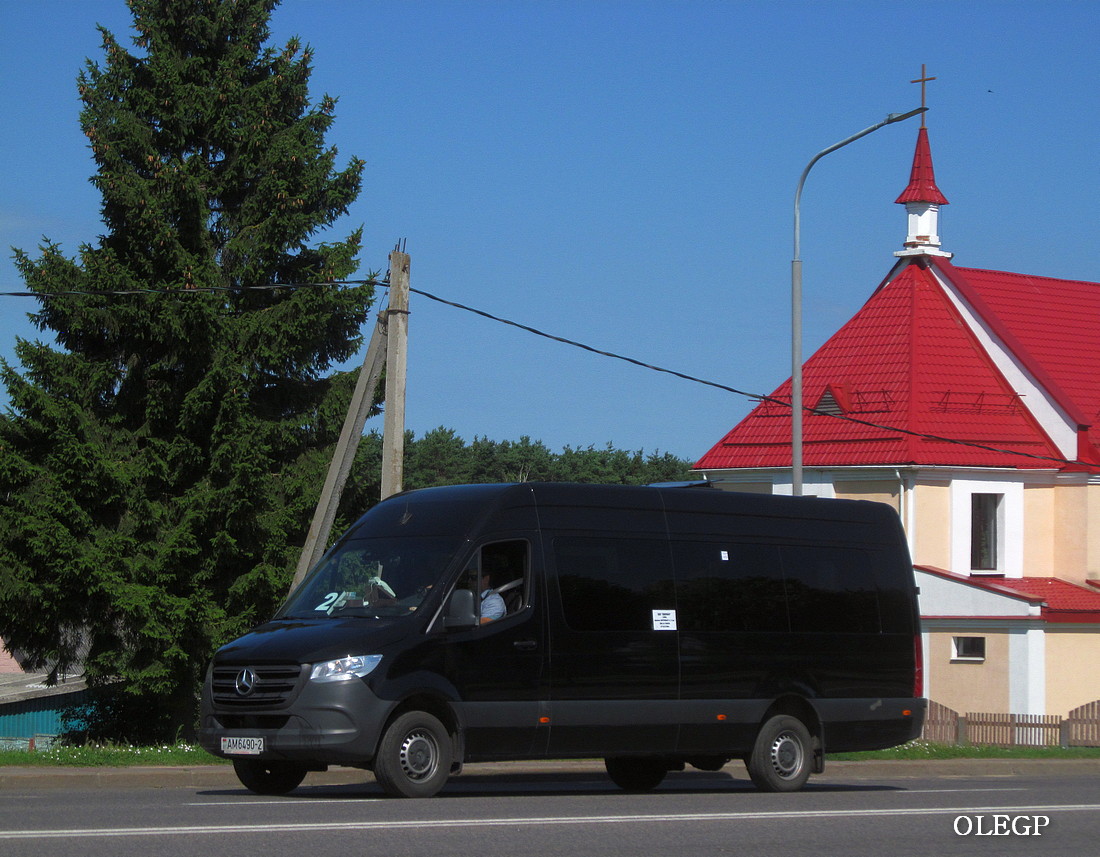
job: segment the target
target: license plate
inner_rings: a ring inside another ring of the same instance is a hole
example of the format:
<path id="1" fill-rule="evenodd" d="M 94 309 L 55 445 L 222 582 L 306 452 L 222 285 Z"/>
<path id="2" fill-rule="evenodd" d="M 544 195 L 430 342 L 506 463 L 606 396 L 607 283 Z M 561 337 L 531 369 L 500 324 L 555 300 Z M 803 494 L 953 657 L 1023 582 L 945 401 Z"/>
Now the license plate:
<path id="1" fill-rule="evenodd" d="M 260 755 L 264 750 L 264 737 L 221 737 L 221 751 L 228 755 Z"/>

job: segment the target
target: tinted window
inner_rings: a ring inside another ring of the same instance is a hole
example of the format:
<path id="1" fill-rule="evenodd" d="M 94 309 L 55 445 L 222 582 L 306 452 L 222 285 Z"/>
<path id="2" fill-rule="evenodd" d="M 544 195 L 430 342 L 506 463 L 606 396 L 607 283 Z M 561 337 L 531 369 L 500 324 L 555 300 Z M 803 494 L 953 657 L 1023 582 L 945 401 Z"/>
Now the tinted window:
<path id="1" fill-rule="evenodd" d="M 829 632 L 876 633 L 880 630 L 875 572 L 875 560 L 880 552 L 822 547 L 783 546 L 781 550 L 791 630 L 797 632 Z"/>
<path id="2" fill-rule="evenodd" d="M 572 629 L 586 631 L 616 630 L 621 631 L 651 630 L 653 626 L 653 610 L 672 610 L 675 605 L 666 542 L 635 539 L 624 540 L 574 537 L 559 537 L 554 540 L 554 554 L 565 621 Z"/>
<path id="3" fill-rule="evenodd" d="M 471 590 L 477 596 L 476 603 L 480 605 L 478 614 L 482 624 L 518 613 L 529 603 L 528 542 L 521 540 L 487 544 L 481 548 L 467 563 L 454 588 Z"/>
<path id="4" fill-rule="evenodd" d="M 881 630 L 886 633 L 914 633 L 917 629 L 914 604 L 915 599 L 912 568 L 907 555 L 900 555 L 895 551 L 880 551 L 871 553 L 875 579 L 877 584 L 880 622 Z"/>
<path id="5" fill-rule="evenodd" d="M 747 544 L 725 544 L 705 542 L 673 542 L 673 553 L 678 582 L 678 622 L 681 630 L 699 632 L 788 631 L 788 624 L 781 564 L 776 546 Z"/>

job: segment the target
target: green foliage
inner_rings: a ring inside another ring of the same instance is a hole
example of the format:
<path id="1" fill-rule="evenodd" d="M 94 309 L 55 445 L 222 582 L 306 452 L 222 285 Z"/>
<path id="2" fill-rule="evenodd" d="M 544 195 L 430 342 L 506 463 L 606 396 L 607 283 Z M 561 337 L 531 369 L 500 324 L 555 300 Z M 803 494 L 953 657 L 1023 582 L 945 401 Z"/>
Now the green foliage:
<path id="1" fill-rule="evenodd" d="M 833 761 L 892 760 L 996 759 L 1033 759 L 1100 758 L 1100 747 L 1057 747 L 1053 746 L 1037 747 L 1024 746 L 1010 747 L 999 747 L 984 745 L 939 744 L 919 739 L 887 750 L 844 753 L 828 753 L 827 758 Z"/>
<path id="2" fill-rule="evenodd" d="M 174 742 L 155 745 L 140 745 L 92 742 L 75 744 L 55 742 L 51 747 L 31 752 L 24 749 L 0 749 L 0 766 L 71 767 L 119 767 L 152 765 L 197 766 L 229 763 L 210 755 L 200 747 L 182 742 Z M 1027 747 L 1003 748 L 945 745 L 930 745 L 925 742 L 914 742 L 892 750 L 857 753 L 828 754 L 828 761 L 895 760 L 900 762 L 947 759 L 1100 759 L 1100 748 L 1033 748 Z M 735 773 L 736 763 L 731 763 L 727 770 Z"/>
<path id="3" fill-rule="evenodd" d="M 523 437 L 518 441 L 494 441 L 477 436 L 469 444 L 451 429 L 438 427 L 417 440 L 411 432 L 406 434 L 403 483 L 405 490 L 451 484 L 470 484 L 526 481 L 579 482 L 611 484 L 641 484 L 690 480 L 691 463 L 667 453 L 628 452 L 611 447 L 576 449 L 567 447 L 559 453 L 552 452 L 542 442 Z M 379 500 L 382 451 L 382 438 L 373 432 L 364 437 L 357 451 L 355 463 L 341 502 L 340 512 L 331 536 L 333 540 L 349 525 Z"/>
<path id="4" fill-rule="evenodd" d="M 181 742 L 141 745 L 110 743 L 89 743 L 73 745 L 56 742 L 47 748 L 33 751 L 12 749 L 0 749 L 0 765 L 44 767 L 120 767 L 143 766 L 204 766 L 214 764 L 229 764 L 228 761 L 213 757 L 199 746 Z"/>
<path id="5" fill-rule="evenodd" d="M 91 687 L 119 684 L 125 730 L 173 736 L 180 723 L 190 727 L 199 672 L 214 647 L 270 613 L 288 585 L 331 445 L 338 434 L 350 393 L 350 381 L 331 367 L 354 354 L 374 295 L 371 286 L 198 293 L 197 287 L 246 287 L 346 279 L 357 269 L 360 231 L 334 243 L 310 244 L 317 232 L 331 225 L 358 195 L 363 162 L 355 158 L 342 170 L 323 138 L 334 120 L 335 99 L 307 97 L 312 54 L 295 39 L 280 49 L 265 46 L 273 0 L 130 0 L 136 34 L 131 52 L 103 30 L 104 63 L 89 62 L 78 78 L 82 126 L 95 160 L 105 233 L 71 259 L 47 239 L 36 258 L 16 250 L 16 262 L 29 289 L 42 294 L 33 321 L 61 346 L 19 340 L 15 349 L 21 368 L 0 363 L 12 410 L 0 424 L 0 635 L 32 666 L 64 673 L 82 662 Z M 111 291 L 139 289 L 176 290 L 177 295 L 114 296 Z M 85 290 L 89 295 L 46 296 L 62 290 Z"/>

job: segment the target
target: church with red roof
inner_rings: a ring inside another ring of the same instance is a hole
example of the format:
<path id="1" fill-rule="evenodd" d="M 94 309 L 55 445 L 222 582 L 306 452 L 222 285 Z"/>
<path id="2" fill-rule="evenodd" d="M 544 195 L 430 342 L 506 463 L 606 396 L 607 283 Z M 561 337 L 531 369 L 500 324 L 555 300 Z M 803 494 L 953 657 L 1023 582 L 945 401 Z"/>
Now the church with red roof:
<path id="1" fill-rule="evenodd" d="M 956 711 L 1062 715 L 1100 698 L 1100 676 L 1079 666 L 1100 661 L 1100 283 L 955 266 L 938 235 L 939 208 L 949 203 L 936 184 L 927 128 L 919 129 L 909 182 L 896 201 L 906 207 L 908 231 L 892 267 L 857 313 L 803 364 L 803 493 L 887 502 L 897 509 L 907 533 L 920 587 L 927 697 Z M 791 380 L 761 402 L 695 463 L 695 471 L 725 490 L 792 493 Z"/>

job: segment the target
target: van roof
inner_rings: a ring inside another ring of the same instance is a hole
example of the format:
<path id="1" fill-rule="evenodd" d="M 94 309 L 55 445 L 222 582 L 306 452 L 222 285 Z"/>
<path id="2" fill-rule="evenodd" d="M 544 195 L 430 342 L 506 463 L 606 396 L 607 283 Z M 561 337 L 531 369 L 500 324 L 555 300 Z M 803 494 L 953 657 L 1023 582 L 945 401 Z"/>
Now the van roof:
<path id="1" fill-rule="evenodd" d="M 579 504 L 609 507 L 620 506 L 690 511 L 706 509 L 731 514 L 749 514 L 784 517 L 866 521 L 897 516 L 892 507 L 883 503 L 863 500 L 835 499 L 726 491 L 704 482 L 663 483 L 640 485 L 558 482 L 520 482 L 464 484 L 415 489 L 395 495 L 383 502 L 390 503 L 400 498 L 449 502 L 482 502 L 488 505 L 564 505 Z"/>

